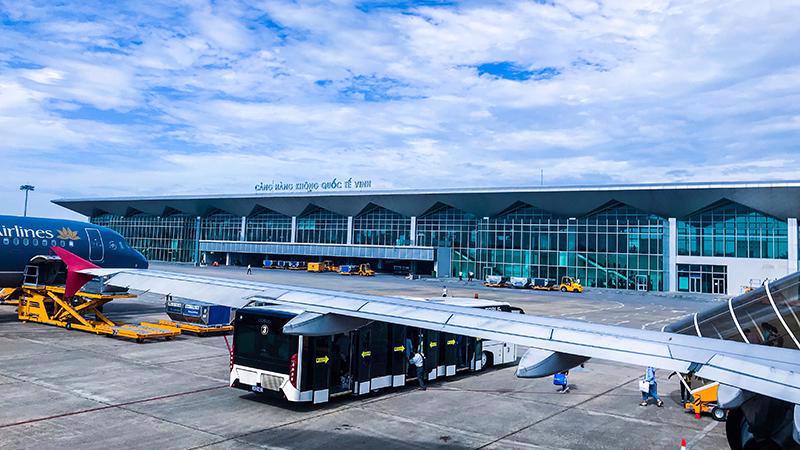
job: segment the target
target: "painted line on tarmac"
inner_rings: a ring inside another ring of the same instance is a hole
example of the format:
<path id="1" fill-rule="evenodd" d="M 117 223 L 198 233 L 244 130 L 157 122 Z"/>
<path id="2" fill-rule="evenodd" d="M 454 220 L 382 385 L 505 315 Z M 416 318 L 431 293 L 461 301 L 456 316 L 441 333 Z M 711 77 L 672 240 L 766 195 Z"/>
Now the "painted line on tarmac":
<path id="1" fill-rule="evenodd" d="M 686 317 L 689 313 L 688 312 L 677 316 L 675 316 L 668 318 L 650 322 L 645 324 L 640 328 L 644 329 L 648 329 L 650 326 L 657 324 L 665 322 L 670 323 L 674 322 L 682 318 Z M 660 328 L 657 329 L 660 330 Z"/>
<path id="2" fill-rule="evenodd" d="M 599 397 L 607 394 L 639 379 L 638 377 L 626 381 L 607 390 L 585 400 L 563 409 L 523 427 L 498 438 L 479 447 L 476 450 L 484 449 L 494 444 L 533 427 L 543 422 L 570 410 L 575 409 Z"/>
<path id="3" fill-rule="evenodd" d="M 710 423 L 702 430 L 687 442 L 687 448 L 692 448 L 698 442 L 711 432 L 715 428 L 722 422 L 714 420 Z"/>
<path id="4" fill-rule="evenodd" d="M 2 425 L 0 425 L 0 429 L 51 420 L 54 419 L 73 416 L 110 409 L 119 408 L 123 408 L 127 406 L 154 401 L 168 399 L 198 393 L 229 387 L 228 386 L 216 386 L 171 394 L 114 404 L 108 404 L 103 406 L 74 411 L 50 416 L 26 420 Z"/>

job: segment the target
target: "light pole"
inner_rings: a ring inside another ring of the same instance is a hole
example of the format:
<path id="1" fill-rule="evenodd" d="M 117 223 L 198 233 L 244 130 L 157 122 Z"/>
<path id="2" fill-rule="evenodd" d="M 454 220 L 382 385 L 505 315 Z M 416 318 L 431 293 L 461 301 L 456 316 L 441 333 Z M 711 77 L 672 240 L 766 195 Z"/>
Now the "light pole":
<path id="1" fill-rule="evenodd" d="M 20 190 L 25 192 L 24 217 L 25 216 L 26 218 L 27 214 L 28 194 L 28 193 L 35 190 L 35 186 L 26 184 L 20 186 Z"/>

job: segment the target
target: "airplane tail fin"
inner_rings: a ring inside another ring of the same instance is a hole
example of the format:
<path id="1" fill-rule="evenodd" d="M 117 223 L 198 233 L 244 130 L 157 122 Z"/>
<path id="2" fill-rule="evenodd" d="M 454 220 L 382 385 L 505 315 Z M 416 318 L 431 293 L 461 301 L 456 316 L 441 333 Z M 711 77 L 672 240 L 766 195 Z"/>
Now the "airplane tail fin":
<path id="1" fill-rule="evenodd" d="M 100 267 L 62 248 L 53 246 L 51 250 L 56 253 L 66 265 L 67 269 L 67 277 L 65 289 L 65 298 L 70 298 L 76 293 L 89 281 L 94 277 L 90 275 L 78 272 L 81 270 Z"/>

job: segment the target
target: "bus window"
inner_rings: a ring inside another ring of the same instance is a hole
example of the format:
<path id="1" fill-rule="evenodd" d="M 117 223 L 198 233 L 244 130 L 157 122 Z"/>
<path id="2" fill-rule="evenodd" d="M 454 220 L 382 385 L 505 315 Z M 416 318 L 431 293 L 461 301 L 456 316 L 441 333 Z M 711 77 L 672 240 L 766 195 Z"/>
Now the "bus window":
<path id="1" fill-rule="evenodd" d="M 296 336 L 285 335 L 282 331 L 283 326 L 288 322 L 289 318 L 271 316 L 264 316 L 257 314 L 240 314 L 236 318 L 234 340 L 234 364 L 249 366 L 277 373 L 289 374 L 292 355 L 296 354 L 298 350 L 298 340 Z"/>

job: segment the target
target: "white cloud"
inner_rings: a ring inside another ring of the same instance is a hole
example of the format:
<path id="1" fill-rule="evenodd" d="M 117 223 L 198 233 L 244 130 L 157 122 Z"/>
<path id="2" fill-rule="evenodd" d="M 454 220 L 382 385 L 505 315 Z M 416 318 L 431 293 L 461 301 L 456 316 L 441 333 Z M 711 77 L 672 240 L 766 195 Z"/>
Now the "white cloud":
<path id="1" fill-rule="evenodd" d="M 684 180 L 800 178 L 796 145 L 800 132 L 800 47 L 788 44 L 799 40 L 792 1 L 704 3 L 657 0 L 643 2 L 567 0 L 552 5 L 526 1 L 476 2 L 438 7 L 357 9 L 353 2 L 191 1 L 120 5 L 0 3 L 0 12 L 9 18 L 0 28 L 0 155 L 17 169 L 11 183 L 47 178 L 50 186 L 40 192 L 61 192 L 70 196 L 195 191 L 247 191 L 265 176 L 297 180 L 350 175 L 373 179 L 377 188 L 537 183 L 540 167 L 549 183 L 639 182 Z M 548 79 L 512 80 L 478 74 L 476 65 L 505 61 L 530 72 L 546 68 L 558 74 Z M 11 211 L 16 193 L 0 192 L 0 207 Z M 49 171 L 74 174 L 76 178 L 47 177 Z"/>

